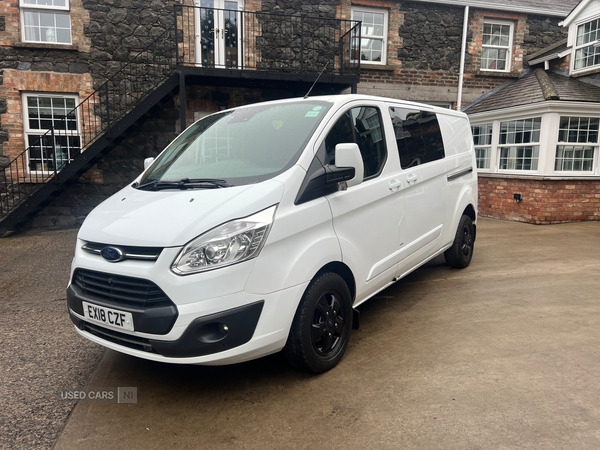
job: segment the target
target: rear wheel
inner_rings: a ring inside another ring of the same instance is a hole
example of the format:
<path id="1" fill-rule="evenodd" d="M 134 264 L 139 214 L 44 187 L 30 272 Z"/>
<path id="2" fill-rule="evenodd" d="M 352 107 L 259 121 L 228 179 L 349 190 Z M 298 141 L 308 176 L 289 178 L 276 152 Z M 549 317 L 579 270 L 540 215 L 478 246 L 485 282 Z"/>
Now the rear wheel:
<path id="1" fill-rule="evenodd" d="M 470 263 L 472 258 L 474 247 L 474 227 L 471 219 L 468 215 L 463 215 L 460 220 L 453 244 L 444 254 L 447 263 L 454 268 L 466 268 Z"/>
<path id="2" fill-rule="evenodd" d="M 319 275 L 311 282 L 304 294 L 294 318 L 287 344 L 284 348 L 284 355 L 291 364 L 300 369 L 315 373 L 321 373 L 331 369 L 340 361 L 348 345 L 350 332 L 352 325 L 352 302 L 350 292 L 344 280 L 335 273 L 328 272 Z"/>

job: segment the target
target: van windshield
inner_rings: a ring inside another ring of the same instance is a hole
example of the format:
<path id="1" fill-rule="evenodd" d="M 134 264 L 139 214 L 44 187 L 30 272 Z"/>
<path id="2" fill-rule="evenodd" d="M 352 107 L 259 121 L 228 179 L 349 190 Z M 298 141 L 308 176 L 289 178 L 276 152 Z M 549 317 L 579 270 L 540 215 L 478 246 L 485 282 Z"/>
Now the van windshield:
<path id="1" fill-rule="evenodd" d="M 331 106 L 328 102 L 307 100 L 298 102 L 251 106 L 215 114 L 205 117 L 191 126 L 174 141 L 168 147 L 158 158 L 141 180 L 138 188 L 163 186 L 182 187 L 222 187 L 254 183 L 268 179 L 288 169 L 296 162 L 314 131 Z"/>

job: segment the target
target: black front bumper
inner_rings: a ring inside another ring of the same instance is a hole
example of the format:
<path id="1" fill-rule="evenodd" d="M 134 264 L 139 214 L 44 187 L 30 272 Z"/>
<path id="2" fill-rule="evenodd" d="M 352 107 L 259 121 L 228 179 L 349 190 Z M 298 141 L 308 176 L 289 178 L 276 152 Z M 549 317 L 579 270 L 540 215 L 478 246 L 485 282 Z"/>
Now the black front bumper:
<path id="1" fill-rule="evenodd" d="M 174 341 L 166 341 L 143 338 L 106 328 L 91 322 L 87 322 L 74 315 L 71 311 L 80 312 L 70 304 L 77 305 L 78 300 L 82 316 L 81 298 L 70 287 L 68 292 L 69 314 L 72 321 L 80 329 L 107 341 L 130 348 L 158 354 L 167 357 L 194 357 L 212 354 L 240 346 L 251 340 L 259 320 L 264 303 L 262 300 L 258 302 L 233 309 L 198 318 L 191 322 L 180 338 Z M 167 323 L 167 317 L 156 317 L 156 311 L 152 310 L 150 316 L 146 317 L 143 312 L 137 312 L 138 322 L 134 314 L 134 329 L 141 332 L 159 334 L 146 331 L 137 328 L 137 323 L 161 325 L 163 319 Z M 83 300 L 103 306 L 114 307 L 94 300 L 84 299 Z M 134 313 L 132 309 L 120 307 L 117 309 Z"/>
<path id="2" fill-rule="evenodd" d="M 178 312 L 176 307 L 173 303 L 169 301 L 170 304 L 150 305 L 139 304 L 139 305 L 126 304 L 109 300 L 104 298 L 94 297 L 86 295 L 80 287 L 72 283 L 67 290 L 67 302 L 70 309 L 80 315 L 84 316 L 82 301 L 109 308 L 131 313 L 133 319 L 135 331 L 152 334 L 161 335 L 169 334 L 178 316 Z"/>

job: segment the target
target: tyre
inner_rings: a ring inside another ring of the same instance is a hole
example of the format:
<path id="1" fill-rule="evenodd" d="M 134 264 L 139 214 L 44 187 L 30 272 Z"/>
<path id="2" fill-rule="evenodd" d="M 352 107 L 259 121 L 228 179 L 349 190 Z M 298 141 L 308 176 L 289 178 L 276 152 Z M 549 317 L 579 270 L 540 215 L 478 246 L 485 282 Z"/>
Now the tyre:
<path id="1" fill-rule="evenodd" d="M 345 282 L 338 274 L 327 272 L 318 275 L 309 285 L 303 296 L 293 320 L 289 337 L 283 352 L 288 362 L 299 369 L 315 373 L 322 373 L 336 366 L 343 356 L 348 345 L 353 315 L 351 294 Z"/>
<path id="2" fill-rule="evenodd" d="M 444 254 L 447 264 L 454 268 L 466 268 L 470 263 L 472 258 L 474 247 L 474 227 L 471 219 L 468 215 L 463 215 L 460 220 L 453 244 Z"/>

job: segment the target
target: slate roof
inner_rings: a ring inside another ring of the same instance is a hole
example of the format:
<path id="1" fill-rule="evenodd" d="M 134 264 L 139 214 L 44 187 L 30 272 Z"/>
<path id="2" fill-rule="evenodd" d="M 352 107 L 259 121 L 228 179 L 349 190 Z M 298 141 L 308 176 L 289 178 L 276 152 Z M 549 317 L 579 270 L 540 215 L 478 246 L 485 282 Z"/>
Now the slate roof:
<path id="1" fill-rule="evenodd" d="M 461 4 L 468 5 L 472 7 L 485 8 L 499 10 L 523 9 L 540 11 L 540 14 L 556 15 L 566 17 L 578 4 L 580 0 L 500 0 L 500 1 L 486 0 L 416 0 L 421 1 L 456 5 Z"/>
<path id="2" fill-rule="evenodd" d="M 474 114 L 489 111 L 544 102 L 548 100 L 590 102 L 600 102 L 600 87 L 585 83 L 576 79 L 550 72 L 546 72 L 541 68 L 534 71 L 530 71 L 514 82 L 506 84 L 498 90 L 486 95 L 466 106 L 463 111 L 469 114 Z"/>
<path id="3" fill-rule="evenodd" d="M 526 62 L 535 61 L 543 61 L 558 58 L 558 54 L 568 49 L 567 38 L 562 40 L 545 48 L 544 48 L 537 52 L 527 56 L 525 59 Z"/>
<path id="4" fill-rule="evenodd" d="M 600 102 L 600 87 L 582 82 L 577 79 L 563 76 L 551 72 L 548 73 L 549 77 L 559 94 L 560 100 L 565 101 L 596 102 Z"/>

